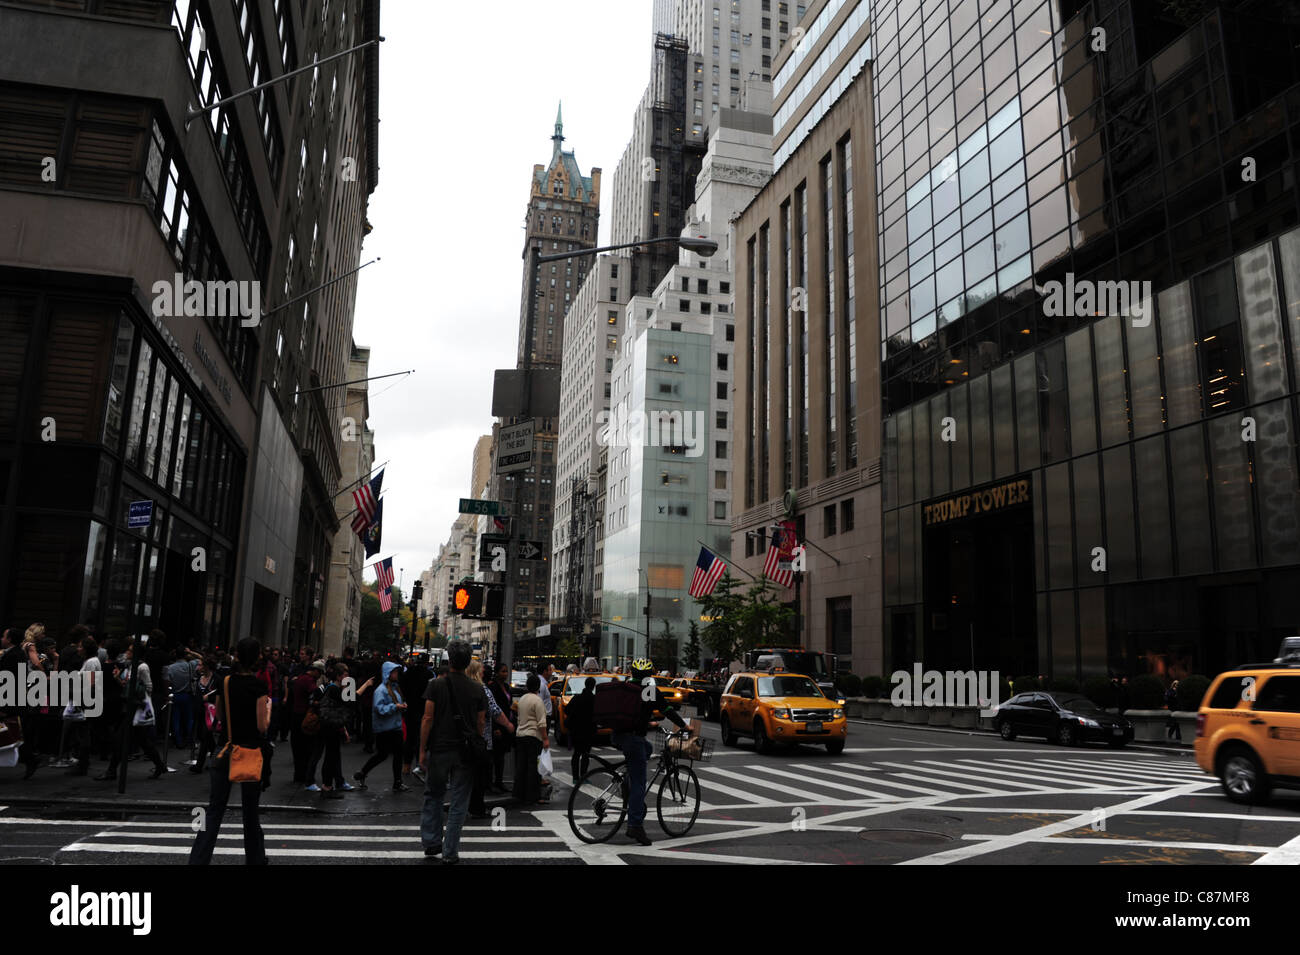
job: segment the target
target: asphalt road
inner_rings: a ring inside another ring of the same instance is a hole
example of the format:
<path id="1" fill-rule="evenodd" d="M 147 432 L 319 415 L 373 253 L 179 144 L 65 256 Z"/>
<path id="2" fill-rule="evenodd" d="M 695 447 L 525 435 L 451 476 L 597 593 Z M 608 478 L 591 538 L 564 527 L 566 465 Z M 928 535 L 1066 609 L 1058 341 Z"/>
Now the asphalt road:
<path id="1" fill-rule="evenodd" d="M 1086 746 L 1067 748 L 1022 739 L 1008 743 L 987 734 L 861 722 L 852 724 L 848 748 L 836 757 L 814 746 L 759 756 L 746 739 L 732 749 L 717 743 L 712 761 L 696 764 L 704 800 L 698 822 L 687 836 L 670 840 L 657 826 L 652 802 L 646 830 L 657 842 L 650 848 L 635 847 L 621 833 L 606 845 L 590 846 L 576 839 L 567 823 L 568 759 L 557 759 L 555 800 L 540 811 L 510 811 L 467 826 L 460 856 L 465 862 L 527 864 L 851 863 L 856 864 L 1300 864 L 1300 793 L 1280 793 L 1264 807 L 1239 806 L 1222 797 L 1217 781 L 1201 772 L 1188 751 Z M 0 863 L 183 864 L 193 839 L 192 811 L 112 812 L 51 808 L 0 808 Z M 390 812 L 321 818 L 318 813 L 276 812 L 262 816 L 272 863 L 335 861 L 350 864 L 424 863 L 417 836 L 419 793 L 410 793 Z M 237 807 L 227 814 L 216 862 L 243 863 Z M 705 724 L 705 734 L 717 740 L 716 724 Z"/>

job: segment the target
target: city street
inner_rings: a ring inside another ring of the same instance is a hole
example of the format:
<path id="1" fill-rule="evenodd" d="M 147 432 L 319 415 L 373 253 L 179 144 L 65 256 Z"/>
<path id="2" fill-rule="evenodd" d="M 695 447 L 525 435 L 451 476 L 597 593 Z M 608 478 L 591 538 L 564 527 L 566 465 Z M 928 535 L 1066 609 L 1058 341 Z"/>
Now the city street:
<path id="1" fill-rule="evenodd" d="M 1259 808 L 1232 804 L 1222 795 L 1217 781 L 1199 771 L 1186 748 L 1063 748 L 1030 741 L 1004 742 L 988 734 L 856 722 L 847 749 L 837 757 L 813 746 L 762 756 L 743 740 L 737 748 L 716 747 L 714 760 L 697 765 L 703 801 L 698 822 L 687 837 L 669 840 L 655 822 L 652 794 L 647 830 L 656 845 L 641 849 L 619 835 L 607 845 L 589 846 L 574 838 L 564 813 L 569 789 L 567 750 L 557 747 L 553 804 L 538 812 L 509 811 L 467 825 L 461 858 L 472 863 L 684 864 L 688 863 L 817 864 L 1291 864 L 1300 861 L 1300 793 L 1281 793 Z M 64 805 L 0 807 L 0 860 L 110 865 L 183 863 L 193 840 L 192 812 L 181 805 L 153 812 L 75 808 Z M 263 820 L 271 862 L 284 864 L 331 860 L 355 864 L 423 863 L 417 837 L 419 793 L 390 794 L 381 786 L 329 802 L 282 798 L 284 785 L 272 783 Z M 231 809 L 217 851 L 217 863 L 243 863 L 237 809 Z M 717 739 L 717 725 L 706 723 L 705 736 Z"/>

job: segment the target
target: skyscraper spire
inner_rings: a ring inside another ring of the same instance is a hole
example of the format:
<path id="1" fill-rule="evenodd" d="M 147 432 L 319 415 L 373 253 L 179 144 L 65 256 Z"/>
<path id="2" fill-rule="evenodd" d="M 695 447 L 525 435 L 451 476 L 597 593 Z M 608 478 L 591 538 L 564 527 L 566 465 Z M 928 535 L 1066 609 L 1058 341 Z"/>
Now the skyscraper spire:
<path id="1" fill-rule="evenodd" d="M 563 131 L 562 110 L 562 101 L 557 107 L 557 113 L 553 136 L 554 152 L 558 153 L 561 149 L 561 145 L 564 139 Z"/>

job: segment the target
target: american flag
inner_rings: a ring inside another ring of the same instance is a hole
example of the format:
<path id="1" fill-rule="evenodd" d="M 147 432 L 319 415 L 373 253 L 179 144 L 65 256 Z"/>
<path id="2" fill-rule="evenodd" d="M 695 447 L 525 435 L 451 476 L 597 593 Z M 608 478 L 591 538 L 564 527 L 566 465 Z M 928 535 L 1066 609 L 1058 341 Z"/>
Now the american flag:
<path id="1" fill-rule="evenodd" d="M 394 580 L 392 569 L 392 558 L 390 557 L 373 565 L 376 571 L 377 581 L 376 585 L 379 592 L 379 597 L 382 611 L 386 612 L 391 609 L 391 590 Z"/>
<path id="2" fill-rule="evenodd" d="M 505 517 L 499 516 L 493 516 L 493 522 L 494 530 L 498 532 L 503 532 L 507 530 L 507 521 Z"/>
<path id="3" fill-rule="evenodd" d="M 364 535 L 365 530 L 373 523 L 378 505 L 378 499 L 383 477 L 382 470 L 374 479 L 353 492 L 353 498 L 357 510 L 357 514 L 352 523 L 352 529 L 359 535 Z"/>
<path id="4" fill-rule="evenodd" d="M 796 545 L 794 523 L 790 522 L 783 522 L 772 529 L 771 539 L 765 561 L 763 573 L 767 578 L 787 588 L 793 587 L 793 571 L 789 569 L 781 569 L 779 565 L 783 562 L 789 563 L 793 556 L 793 550 Z"/>
<path id="5" fill-rule="evenodd" d="M 690 596 L 700 598 L 710 595 L 714 590 L 719 580 L 727 568 L 727 564 L 720 558 L 710 552 L 705 548 L 701 548 L 690 586 L 689 591 Z"/>

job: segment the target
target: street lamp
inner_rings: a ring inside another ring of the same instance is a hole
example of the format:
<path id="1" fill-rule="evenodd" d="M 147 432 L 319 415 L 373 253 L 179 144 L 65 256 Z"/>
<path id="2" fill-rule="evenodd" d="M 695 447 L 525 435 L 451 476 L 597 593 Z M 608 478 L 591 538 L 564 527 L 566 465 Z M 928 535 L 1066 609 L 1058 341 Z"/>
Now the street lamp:
<path id="1" fill-rule="evenodd" d="M 672 242 L 702 257 L 711 257 L 718 249 L 717 241 L 701 236 L 663 236 L 644 240 L 599 247 L 576 249 L 541 255 L 540 242 L 528 245 L 528 283 L 525 314 L 525 332 L 519 370 L 523 372 L 521 407 L 510 417 L 558 417 L 559 407 L 532 407 L 532 345 L 534 330 L 538 278 L 540 263 L 587 256 L 618 250 Z M 503 613 L 499 641 L 499 658 L 511 663 L 514 651 L 514 618 L 516 575 L 507 571 Z M 507 553 L 514 553 L 518 521 L 510 520 Z M 494 393 L 494 406 L 498 399 Z"/>

